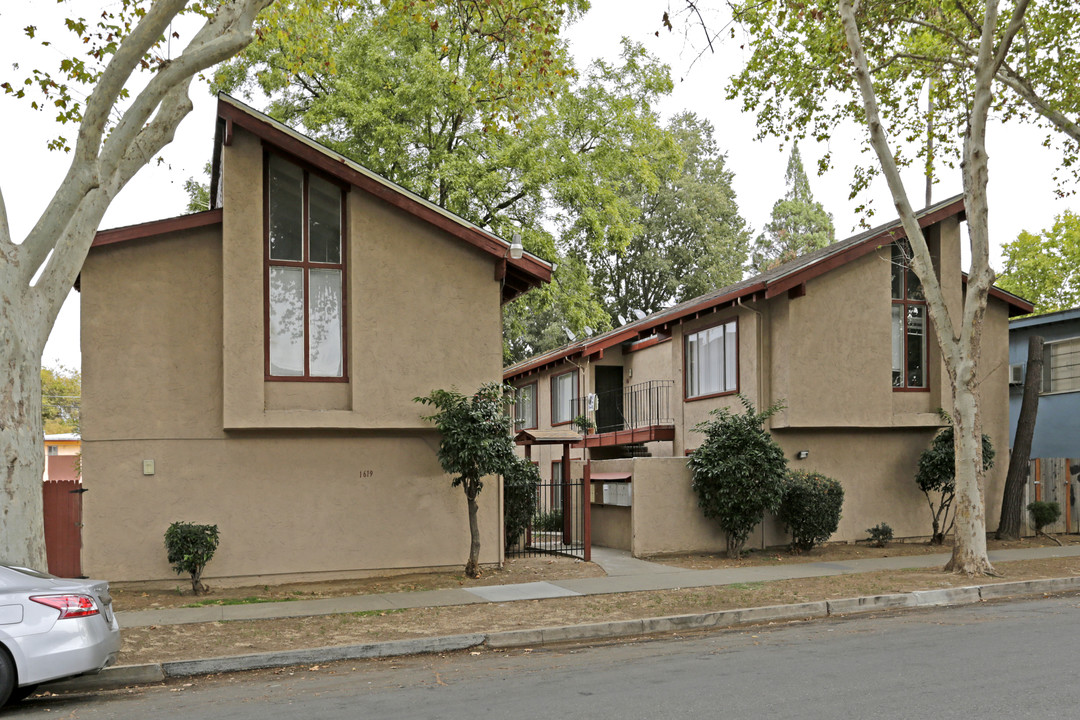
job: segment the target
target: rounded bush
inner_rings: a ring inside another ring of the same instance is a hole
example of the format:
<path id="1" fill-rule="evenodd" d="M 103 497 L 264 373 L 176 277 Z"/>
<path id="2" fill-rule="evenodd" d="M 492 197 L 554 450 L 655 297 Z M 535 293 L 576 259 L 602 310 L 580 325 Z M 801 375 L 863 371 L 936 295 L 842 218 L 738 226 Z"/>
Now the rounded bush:
<path id="1" fill-rule="evenodd" d="M 844 492 L 838 481 L 816 472 L 789 470 L 786 476 L 783 493 L 777 514 L 778 518 L 786 525 L 792 537 L 792 550 L 798 552 L 811 550 L 815 545 L 825 541 L 837 530 L 841 514 Z"/>
<path id="2" fill-rule="evenodd" d="M 1041 533 L 1045 526 L 1053 524 L 1060 518 L 1061 512 L 1059 504 L 1053 501 L 1036 501 L 1029 504 L 1027 508 L 1030 514 L 1037 533 Z"/>

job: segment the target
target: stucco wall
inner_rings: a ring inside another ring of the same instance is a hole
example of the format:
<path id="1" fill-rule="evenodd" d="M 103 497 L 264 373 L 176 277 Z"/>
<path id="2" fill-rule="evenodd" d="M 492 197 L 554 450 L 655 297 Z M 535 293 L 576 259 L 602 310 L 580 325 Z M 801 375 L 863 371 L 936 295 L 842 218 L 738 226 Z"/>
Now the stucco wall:
<path id="1" fill-rule="evenodd" d="M 348 383 L 285 383 L 264 381 L 261 145 L 238 128 L 231 148 L 225 148 L 224 225 L 96 248 L 91 252 L 82 273 L 84 483 L 84 571 L 120 581 L 176 578 L 165 562 L 162 534 L 174 520 L 217 523 L 222 544 L 206 575 L 223 583 L 303 574 L 362 574 L 371 570 L 464 565 L 468 552 L 467 502 L 436 462 L 437 435 L 420 416 L 429 412 L 412 400 L 437 388 L 471 389 L 499 378 L 501 362 L 500 290 L 490 256 L 354 188 L 348 194 Z M 480 497 L 481 563 L 500 561 L 500 484 L 489 482 Z M 155 474 L 143 475 L 142 460 L 154 460 Z"/>

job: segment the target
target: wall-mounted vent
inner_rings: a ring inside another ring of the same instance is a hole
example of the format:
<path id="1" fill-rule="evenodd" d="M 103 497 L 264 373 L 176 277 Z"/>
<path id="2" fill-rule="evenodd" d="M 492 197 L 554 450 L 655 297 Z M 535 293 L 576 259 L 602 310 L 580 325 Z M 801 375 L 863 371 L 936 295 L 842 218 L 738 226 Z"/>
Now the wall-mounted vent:
<path id="1" fill-rule="evenodd" d="M 1009 384 L 1012 385 L 1024 385 L 1025 366 L 1024 362 L 1010 365 Z"/>

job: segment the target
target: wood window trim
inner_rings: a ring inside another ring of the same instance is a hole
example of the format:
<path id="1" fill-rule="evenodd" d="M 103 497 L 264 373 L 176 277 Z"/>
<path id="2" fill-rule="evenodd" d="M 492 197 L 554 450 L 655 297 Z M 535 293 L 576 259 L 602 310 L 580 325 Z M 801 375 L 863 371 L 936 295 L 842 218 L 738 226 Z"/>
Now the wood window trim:
<path id="1" fill-rule="evenodd" d="M 262 164 L 263 193 L 263 231 L 262 235 L 264 291 L 263 295 L 264 353 L 264 382 L 280 382 L 348 383 L 348 274 L 347 209 L 348 188 L 338 179 L 315 170 L 312 166 L 289 154 L 271 150 L 264 144 Z M 270 355 L 270 269 L 274 266 L 303 268 L 304 307 L 304 374 L 296 376 L 280 376 L 271 374 Z M 309 274 L 310 269 L 328 269 L 341 271 L 341 349 L 342 375 L 338 377 L 310 376 L 309 319 Z M 270 197 L 269 166 L 271 155 L 300 167 L 303 174 L 302 201 L 302 261 L 271 260 L 269 236 L 270 226 Z M 314 174 L 321 179 L 341 189 L 340 240 L 340 263 L 315 263 L 309 260 L 309 177 Z"/>
<path id="2" fill-rule="evenodd" d="M 925 299 L 921 301 L 907 299 L 908 287 L 908 275 L 911 270 L 906 262 L 902 274 L 902 299 L 891 298 L 891 306 L 901 306 L 903 346 L 902 355 L 904 366 L 902 370 L 903 386 L 893 385 L 892 390 L 899 393 L 925 393 L 930 392 L 931 385 L 930 360 L 930 334 L 932 330 L 932 323 L 929 316 L 928 304 Z M 911 306 L 920 306 L 924 308 L 924 354 L 923 375 L 924 385 L 920 387 L 908 387 L 906 378 L 907 370 L 906 363 L 909 356 L 907 322 L 908 313 L 907 308 Z M 897 240 L 890 248 L 890 256 L 894 252 L 892 247 L 906 239 Z M 890 297 L 892 294 L 892 278 L 890 274 Z"/>
<path id="3" fill-rule="evenodd" d="M 528 426 L 516 427 L 515 421 L 515 433 L 528 430 L 538 429 L 539 425 L 538 383 L 535 379 L 533 382 L 524 384 L 519 386 L 515 386 L 515 397 L 517 392 L 531 386 L 533 387 L 534 425 Z"/>
<path id="4" fill-rule="evenodd" d="M 549 401 L 550 409 L 551 427 L 556 427 L 568 425 L 573 422 L 573 408 L 571 408 L 571 415 L 570 419 L 560 422 L 555 422 L 556 413 L 555 400 L 555 391 L 554 393 L 555 381 L 559 378 L 571 374 L 576 374 L 575 378 L 576 392 L 580 393 L 580 387 L 581 381 L 579 369 L 572 370 L 552 375 L 549 382 Z"/>
<path id="5" fill-rule="evenodd" d="M 688 333 L 684 332 L 683 341 L 683 398 L 685 403 L 737 395 L 740 391 L 741 377 L 741 352 L 739 339 L 741 338 L 739 315 L 732 315 L 721 320 L 698 328 Z M 702 395 L 688 396 L 688 361 L 689 355 L 687 348 L 690 336 L 731 322 L 734 321 L 736 326 L 735 331 L 735 389 Z"/>

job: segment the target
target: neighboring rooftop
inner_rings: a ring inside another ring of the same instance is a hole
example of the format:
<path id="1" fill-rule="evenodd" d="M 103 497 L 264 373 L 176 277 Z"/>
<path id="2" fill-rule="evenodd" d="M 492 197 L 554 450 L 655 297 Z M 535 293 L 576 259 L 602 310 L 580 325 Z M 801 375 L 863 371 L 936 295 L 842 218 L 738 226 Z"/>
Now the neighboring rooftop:
<path id="1" fill-rule="evenodd" d="M 672 325 L 741 302 L 772 298 L 784 292 L 799 293 L 807 281 L 874 251 L 905 236 L 901 221 L 897 219 L 806 254 L 765 272 L 664 309 L 605 333 L 575 342 L 532 357 L 505 368 L 503 378 L 507 380 L 552 366 L 566 358 L 593 355 L 613 346 L 628 342 L 646 342 L 667 333 Z M 963 195 L 957 195 L 925 208 L 917 213 L 920 226 L 926 227 L 951 217 L 966 218 Z M 1017 296 L 995 287 L 990 294 L 1010 304 L 1010 316 L 1031 312 L 1031 304 Z"/>
<path id="2" fill-rule="evenodd" d="M 1036 315 L 1030 315 L 1010 320 L 1010 329 L 1016 329 L 1044 325 L 1061 322 L 1067 322 L 1080 319 L 1080 307 Z"/>

